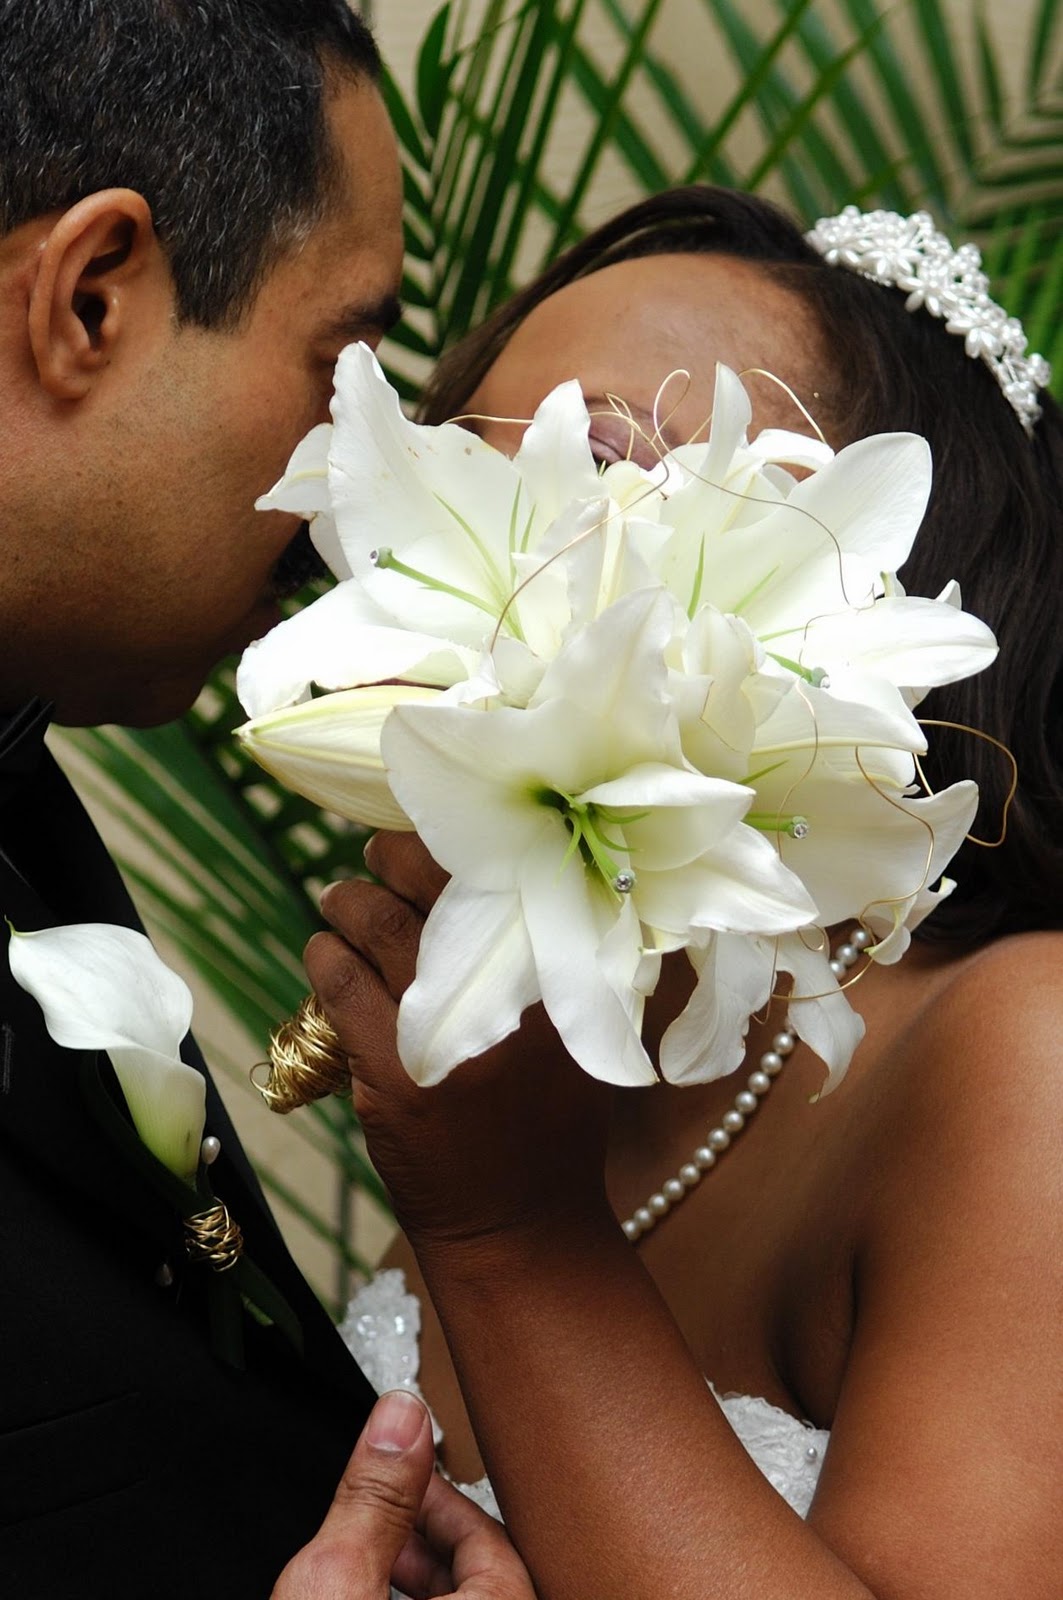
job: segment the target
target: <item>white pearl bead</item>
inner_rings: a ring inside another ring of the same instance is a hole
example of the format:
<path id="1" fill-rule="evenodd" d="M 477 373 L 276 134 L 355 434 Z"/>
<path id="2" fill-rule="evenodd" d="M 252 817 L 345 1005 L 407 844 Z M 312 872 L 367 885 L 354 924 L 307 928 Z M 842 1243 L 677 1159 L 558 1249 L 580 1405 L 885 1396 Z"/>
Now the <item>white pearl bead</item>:
<path id="1" fill-rule="evenodd" d="M 663 1193 L 658 1192 L 651 1195 L 647 1203 L 650 1211 L 656 1218 L 666 1215 L 670 1208 L 670 1203 Z"/>
<path id="2" fill-rule="evenodd" d="M 670 1178 L 662 1185 L 662 1191 L 666 1199 L 672 1204 L 682 1199 L 685 1194 L 685 1187 L 679 1178 Z"/>
<path id="3" fill-rule="evenodd" d="M 859 952 L 853 944 L 847 942 L 839 946 L 835 953 L 837 959 L 847 968 L 852 967 L 859 958 Z"/>
<path id="4" fill-rule="evenodd" d="M 850 943 L 859 951 L 865 951 L 871 943 L 871 936 L 863 927 L 856 927 L 850 935 Z"/>
<path id="5" fill-rule="evenodd" d="M 760 1061 L 760 1070 L 769 1077 L 775 1077 L 782 1069 L 784 1062 L 781 1054 L 773 1050 L 763 1054 Z"/>
<path id="6" fill-rule="evenodd" d="M 687 1163 L 679 1169 L 679 1179 L 685 1189 L 690 1189 L 696 1186 L 701 1179 L 702 1174 L 697 1165 L 693 1163 Z"/>
<path id="7" fill-rule="evenodd" d="M 740 1111 L 733 1109 L 726 1112 L 721 1119 L 722 1126 L 728 1133 L 733 1134 L 740 1132 L 745 1125 L 745 1119 Z"/>
<path id="8" fill-rule="evenodd" d="M 731 1143 L 730 1134 L 722 1126 L 711 1129 L 707 1137 L 707 1143 L 711 1149 L 718 1153 L 727 1149 Z"/>
<path id="9" fill-rule="evenodd" d="M 694 1161 L 699 1170 L 703 1172 L 713 1167 L 717 1161 L 716 1152 L 710 1147 L 706 1145 L 694 1150 Z"/>
<path id="10" fill-rule="evenodd" d="M 201 1143 L 200 1156 L 204 1165 L 212 1165 L 217 1159 L 220 1154 L 221 1148 L 220 1140 L 215 1136 L 206 1136 Z"/>
<path id="11" fill-rule="evenodd" d="M 773 1040 L 773 1050 L 781 1056 L 786 1056 L 793 1051 L 796 1042 L 795 1035 L 787 1029 L 777 1034 Z"/>
<path id="12" fill-rule="evenodd" d="M 629 1241 L 633 1242 L 638 1239 L 641 1230 L 634 1217 L 625 1220 L 622 1224 L 622 1228 L 625 1235 Z"/>
<path id="13" fill-rule="evenodd" d="M 752 1114 L 757 1108 L 759 1102 L 755 1093 L 745 1090 L 735 1096 L 735 1106 L 736 1110 L 746 1116 Z"/>
<path id="14" fill-rule="evenodd" d="M 655 1218 L 647 1206 L 639 1206 L 633 1214 L 633 1220 L 638 1226 L 641 1232 L 647 1231 L 654 1226 Z"/>
<path id="15" fill-rule="evenodd" d="M 749 1089 L 757 1096 L 762 1096 L 768 1093 L 771 1087 L 771 1077 L 760 1069 L 751 1073 L 747 1081 Z"/>
<path id="16" fill-rule="evenodd" d="M 845 976 L 846 968 L 843 962 L 838 959 L 831 959 L 829 963 L 830 970 L 836 979 L 840 979 Z"/>

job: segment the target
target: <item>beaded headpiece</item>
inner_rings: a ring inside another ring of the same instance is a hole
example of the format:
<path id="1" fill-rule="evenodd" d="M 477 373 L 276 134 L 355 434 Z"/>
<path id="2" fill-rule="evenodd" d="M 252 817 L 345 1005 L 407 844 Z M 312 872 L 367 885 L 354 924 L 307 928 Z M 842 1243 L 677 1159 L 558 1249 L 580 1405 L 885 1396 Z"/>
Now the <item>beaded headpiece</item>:
<path id="1" fill-rule="evenodd" d="M 969 242 L 955 250 L 946 236 L 938 231 L 929 213 L 919 211 L 908 217 L 882 210 L 863 212 L 851 204 L 835 217 L 820 219 L 805 237 L 829 264 L 842 266 L 883 285 L 907 291 L 906 310 L 923 309 L 944 321 L 948 332 L 964 336 L 967 355 L 985 361 L 1028 434 L 1041 413 L 1037 390 L 1048 386 L 1052 371 L 1042 355 L 1026 353 L 1027 339 L 1021 323 L 991 299 L 978 248 Z"/>

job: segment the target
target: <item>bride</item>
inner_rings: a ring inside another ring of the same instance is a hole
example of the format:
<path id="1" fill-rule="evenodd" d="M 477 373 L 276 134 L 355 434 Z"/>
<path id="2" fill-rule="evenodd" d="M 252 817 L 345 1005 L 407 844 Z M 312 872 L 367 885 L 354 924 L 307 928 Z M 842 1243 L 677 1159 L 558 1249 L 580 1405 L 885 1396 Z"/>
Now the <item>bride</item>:
<path id="1" fill-rule="evenodd" d="M 335 931 L 310 941 L 307 970 L 353 1064 L 356 1109 L 404 1230 L 387 1272 L 357 1298 L 345 1328 L 358 1356 L 387 1385 L 414 1379 L 420 1302 L 420 1382 L 442 1428 L 441 1461 L 466 1484 L 488 1473 L 502 1513 L 543 1600 L 659 1600 L 663 1596 L 1049 1600 L 1062 1592 L 1060 1331 L 1063 1327 L 1061 990 L 1063 874 L 1059 605 L 1063 596 L 1063 425 L 1038 363 L 992 356 L 1002 317 L 969 278 L 959 286 L 968 338 L 946 326 L 940 283 L 912 296 L 908 278 L 922 263 L 899 219 L 848 219 L 871 243 L 833 260 L 829 227 L 811 245 L 781 213 L 753 198 L 700 187 L 657 196 L 598 230 L 447 357 L 429 388 L 426 420 L 464 414 L 488 440 L 512 451 L 533 408 L 558 382 L 577 375 L 588 399 L 596 455 L 653 463 L 647 418 L 663 378 L 680 367 L 692 374 L 664 426 L 665 444 L 691 439 L 709 417 L 716 360 L 746 375 L 754 427 L 820 428 L 835 448 L 872 432 L 906 428 L 931 440 L 936 488 L 904 580 L 915 593 L 934 594 L 957 576 L 965 608 L 990 622 L 1002 647 L 993 669 L 924 700 L 919 713 L 956 726 L 932 733 L 931 786 L 974 775 L 983 795 L 974 833 L 1001 846 L 965 845 L 950 872 L 959 882 L 898 967 L 872 967 L 848 992 L 867 1029 L 845 1082 L 821 1099 L 822 1069 L 784 1027 L 785 997 L 750 1025 L 745 1065 L 731 1078 L 692 1087 L 612 1090 L 574 1069 L 538 1007 L 509 1039 L 432 1090 L 413 1086 L 395 1056 L 395 1005 L 413 976 L 420 927 L 444 879 L 413 835 L 378 835 L 367 855 L 381 883 L 333 885 L 322 906 Z M 646 1028 L 651 1048 L 689 994 L 690 968 L 678 961 L 663 977 Z M 840 972 L 857 964 L 863 930 L 838 927 L 831 937 Z M 1011 774 L 1006 758 L 972 727 L 1009 747 L 1019 763 L 1020 791 L 1002 829 Z M 633 424 L 608 404 L 614 394 L 631 403 Z"/>

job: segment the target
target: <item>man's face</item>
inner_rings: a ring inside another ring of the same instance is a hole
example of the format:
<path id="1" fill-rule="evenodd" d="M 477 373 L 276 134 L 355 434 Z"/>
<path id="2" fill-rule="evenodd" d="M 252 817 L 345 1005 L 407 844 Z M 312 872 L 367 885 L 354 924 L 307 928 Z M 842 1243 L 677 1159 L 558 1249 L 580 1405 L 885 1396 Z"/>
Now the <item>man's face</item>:
<path id="1" fill-rule="evenodd" d="M 213 664 L 267 631 L 277 620 L 277 569 L 300 524 L 294 516 L 255 512 L 254 501 L 279 478 L 296 443 L 313 426 L 328 419 L 334 363 L 342 345 L 360 337 L 375 345 L 396 314 L 401 265 L 401 187 L 394 138 L 379 96 L 368 84 L 347 83 L 334 96 L 329 121 L 346 163 L 340 193 L 304 245 L 284 256 L 268 275 L 249 314 L 231 334 L 171 324 L 156 330 L 134 370 L 92 422 L 97 455 L 74 476 L 85 490 L 75 515 L 86 552 L 78 617 L 65 625 L 77 671 L 67 674 L 56 712 L 63 721 L 113 720 L 145 725 L 177 715 L 192 702 Z"/>

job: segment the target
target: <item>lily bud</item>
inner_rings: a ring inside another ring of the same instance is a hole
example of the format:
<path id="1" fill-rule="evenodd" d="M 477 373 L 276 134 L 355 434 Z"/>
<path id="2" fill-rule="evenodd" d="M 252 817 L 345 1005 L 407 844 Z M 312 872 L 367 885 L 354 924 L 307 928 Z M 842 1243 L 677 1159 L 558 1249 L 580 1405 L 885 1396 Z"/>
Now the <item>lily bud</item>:
<path id="1" fill-rule="evenodd" d="M 443 691 L 404 684 L 387 684 L 338 691 L 257 717 L 236 730 L 236 736 L 255 761 L 290 789 L 341 816 L 368 827 L 412 832 L 413 824 L 393 796 L 380 750 L 380 737 L 386 719 L 396 706 L 432 703 Z"/>

